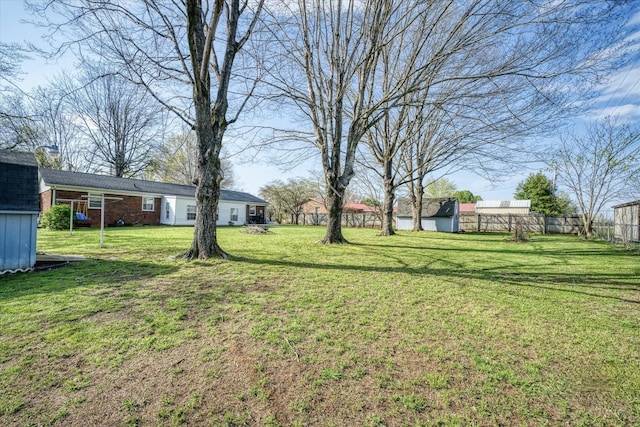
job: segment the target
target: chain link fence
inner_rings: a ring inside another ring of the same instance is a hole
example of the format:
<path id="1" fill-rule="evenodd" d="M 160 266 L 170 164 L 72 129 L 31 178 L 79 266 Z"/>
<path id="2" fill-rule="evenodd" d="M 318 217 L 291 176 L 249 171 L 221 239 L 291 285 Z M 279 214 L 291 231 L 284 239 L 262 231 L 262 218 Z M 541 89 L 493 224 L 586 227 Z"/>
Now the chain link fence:
<path id="1" fill-rule="evenodd" d="M 617 223 L 613 220 L 602 220 L 594 223 L 593 226 L 593 230 L 597 237 L 601 239 L 616 245 L 621 245 L 627 248 L 634 249 L 640 249 L 640 226 L 637 224 L 633 224 Z"/>

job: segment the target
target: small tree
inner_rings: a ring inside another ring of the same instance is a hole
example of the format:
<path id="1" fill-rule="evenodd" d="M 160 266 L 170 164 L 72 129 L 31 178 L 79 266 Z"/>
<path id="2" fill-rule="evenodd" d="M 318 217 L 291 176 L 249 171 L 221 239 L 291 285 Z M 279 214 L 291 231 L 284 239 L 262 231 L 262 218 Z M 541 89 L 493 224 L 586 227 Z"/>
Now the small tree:
<path id="1" fill-rule="evenodd" d="M 523 181 L 518 184 L 514 197 L 518 200 L 531 200 L 531 209 L 535 212 L 546 215 L 564 215 L 573 211 L 571 202 L 567 196 L 562 194 L 556 194 L 554 183 L 542 173 L 539 172 L 535 174 L 531 174 Z"/>
<path id="2" fill-rule="evenodd" d="M 261 196 L 270 202 L 271 206 L 275 209 L 274 213 L 277 219 L 281 220 L 284 214 L 291 214 L 291 223 L 299 224 L 299 218 L 302 211 L 303 204 L 308 200 L 315 195 L 315 190 L 314 185 L 310 180 L 289 178 L 286 182 L 280 180 L 276 180 L 260 188 L 259 192 Z"/>
<path id="3" fill-rule="evenodd" d="M 440 178 L 428 184 L 425 189 L 425 196 L 429 198 L 453 197 L 457 190 L 455 183 L 445 178 Z"/>
<path id="4" fill-rule="evenodd" d="M 453 192 L 452 197 L 457 199 L 460 203 L 474 203 L 482 200 L 482 197 L 478 195 L 474 195 L 470 190 L 458 190 L 458 191 Z"/>
<path id="5" fill-rule="evenodd" d="M 563 136 L 550 164 L 557 172 L 559 183 L 568 190 L 575 200 L 581 217 L 584 232 L 588 238 L 593 235 L 593 222 L 606 204 L 627 195 L 634 178 L 640 173 L 640 130 L 619 123 L 615 118 L 608 117 L 591 125 L 583 135 L 577 134 Z"/>

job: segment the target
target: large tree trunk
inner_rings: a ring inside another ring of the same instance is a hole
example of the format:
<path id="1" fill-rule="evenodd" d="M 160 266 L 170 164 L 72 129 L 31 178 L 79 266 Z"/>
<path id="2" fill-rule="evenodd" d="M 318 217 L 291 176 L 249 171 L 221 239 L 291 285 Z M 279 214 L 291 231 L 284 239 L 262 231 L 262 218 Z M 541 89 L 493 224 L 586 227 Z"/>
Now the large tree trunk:
<path id="1" fill-rule="evenodd" d="M 582 222 L 583 226 L 583 230 L 585 234 L 585 236 L 589 239 L 593 237 L 593 220 L 590 214 L 582 214 L 580 215 Z"/>
<path id="2" fill-rule="evenodd" d="M 186 259 L 204 259 L 212 257 L 227 258 L 228 254 L 221 249 L 217 241 L 217 215 L 220 191 L 220 184 L 222 180 L 221 165 L 219 156 L 224 132 L 224 123 L 220 123 L 221 118 L 211 117 L 210 103 L 208 97 L 193 97 L 196 101 L 196 132 L 199 150 L 198 155 L 198 174 L 199 178 L 196 188 L 197 209 L 194 236 L 191 247 L 184 255 Z"/>
<path id="3" fill-rule="evenodd" d="M 382 209 L 382 215 L 381 236 L 389 236 L 396 235 L 393 226 L 393 208 L 395 196 L 395 185 L 392 176 L 392 164 L 391 159 L 387 159 L 384 166 L 384 197 Z"/>
<path id="4" fill-rule="evenodd" d="M 213 109 L 211 99 L 211 84 L 208 69 L 210 45 L 211 41 L 206 38 L 200 2 L 194 0 L 187 2 L 189 43 L 195 79 L 193 86 L 193 98 L 195 110 L 195 129 L 198 145 L 198 180 L 196 188 L 196 222 L 194 230 L 194 236 L 191 247 L 184 255 L 187 259 L 227 258 L 228 256 L 217 244 L 217 211 L 220 193 L 220 184 L 222 180 L 220 157 L 223 137 L 227 126 L 226 117 L 227 107 L 226 90 L 229 80 L 224 80 L 218 89 L 217 98 Z M 233 56 L 224 59 L 233 62 Z M 234 54 L 227 49 L 226 55 Z"/>
<path id="5" fill-rule="evenodd" d="M 412 208 L 413 226 L 412 231 L 416 232 L 420 231 L 424 231 L 421 220 L 422 211 L 423 205 L 423 201 L 424 187 L 421 180 L 418 181 L 413 188 L 412 195 L 411 193 L 410 197 L 412 204 Z"/>
<path id="6" fill-rule="evenodd" d="M 325 237 L 321 241 L 321 243 L 328 244 L 344 244 L 349 242 L 343 237 L 342 230 L 342 213 L 346 188 L 342 186 L 339 186 L 337 180 L 334 182 L 330 182 L 327 189 L 327 195 L 325 201 L 328 212 L 327 221 L 327 229 Z"/>
<path id="7" fill-rule="evenodd" d="M 228 257 L 227 253 L 222 250 L 218 244 L 217 239 L 217 227 L 216 220 L 219 197 L 219 179 L 215 179 L 216 174 L 215 169 L 214 162 L 209 162 L 203 166 L 204 170 L 202 175 L 204 179 L 201 179 L 196 188 L 197 209 L 196 220 L 194 231 L 194 236 L 191 247 L 184 255 L 186 259 L 204 259 L 213 257 L 224 258 Z"/>
<path id="8" fill-rule="evenodd" d="M 383 203 L 382 227 L 381 232 L 381 236 L 390 236 L 395 235 L 393 224 L 393 215 L 394 193 L 388 193 L 385 189 L 385 197 Z"/>

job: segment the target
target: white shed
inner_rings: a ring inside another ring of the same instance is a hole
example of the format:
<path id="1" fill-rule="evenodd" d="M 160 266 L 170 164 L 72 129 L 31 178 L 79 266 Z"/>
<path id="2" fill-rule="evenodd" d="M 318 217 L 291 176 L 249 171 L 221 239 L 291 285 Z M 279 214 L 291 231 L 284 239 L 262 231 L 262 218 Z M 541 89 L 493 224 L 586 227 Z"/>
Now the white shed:
<path id="1" fill-rule="evenodd" d="M 458 232 L 459 222 L 459 204 L 457 199 L 445 198 L 435 198 L 431 199 L 424 199 L 421 217 L 421 224 L 423 229 L 427 231 L 450 232 Z M 398 206 L 396 222 L 396 228 L 399 230 L 413 230 L 412 208 L 409 199 L 401 198 L 398 201 Z"/>
<path id="2" fill-rule="evenodd" d="M 640 200 L 613 206 L 614 212 L 614 233 L 616 239 L 626 242 L 640 242 Z"/>

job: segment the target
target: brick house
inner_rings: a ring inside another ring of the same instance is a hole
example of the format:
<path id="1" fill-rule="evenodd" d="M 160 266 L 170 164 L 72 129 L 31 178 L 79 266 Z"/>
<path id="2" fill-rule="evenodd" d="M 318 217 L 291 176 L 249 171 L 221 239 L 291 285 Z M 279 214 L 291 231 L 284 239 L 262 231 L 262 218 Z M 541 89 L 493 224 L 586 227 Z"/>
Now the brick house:
<path id="1" fill-rule="evenodd" d="M 314 197 L 311 198 L 301 205 L 301 213 L 303 216 L 303 222 L 306 224 L 311 224 L 318 225 L 326 222 L 328 214 L 324 198 Z M 364 204 L 351 202 L 346 202 L 343 206 L 342 217 L 349 226 L 355 222 L 354 215 L 361 214 L 360 217 L 362 217 L 361 222 L 365 222 L 365 215 L 377 217 L 377 212 L 376 208 Z"/>
<path id="2" fill-rule="evenodd" d="M 62 203 L 73 204 L 77 220 L 92 227 L 99 227 L 104 205 L 104 222 L 107 227 L 120 224 L 129 225 L 194 225 L 196 213 L 195 186 L 134 179 L 40 168 L 40 211 L 47 211 L 52 205 Z M 218 225 L 239 225 L 251 223 L 265 224 L 265 213 L 268 202 L 245 192 L 221 190 L 218 212 Z"/>
<path id="3" fill-rule="evenodd" d="M 323 198 L 314 197 L 306 201 L 302 206 L 301 213 L 308 214 L 327 214 L 328 212 Z M 343 205 L 343 213 L 358 213 L 375 212 L 377 208 L 366 205 L 359 203 L 348 202 Z"/>

